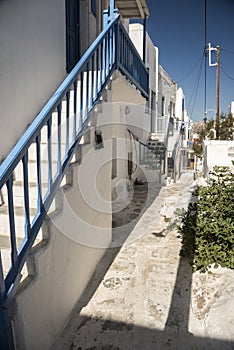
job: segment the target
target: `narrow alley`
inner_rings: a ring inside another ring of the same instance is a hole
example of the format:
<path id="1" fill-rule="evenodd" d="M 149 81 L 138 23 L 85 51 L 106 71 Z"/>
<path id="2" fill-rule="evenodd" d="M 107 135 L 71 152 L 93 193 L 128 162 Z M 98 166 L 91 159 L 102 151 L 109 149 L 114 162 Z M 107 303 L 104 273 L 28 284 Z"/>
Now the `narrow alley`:
<path id="1" fill-rule="evenodd" d="M 230 350 L 234 348 L 234 333 L 233 328 L 234 318 L 232 312 L 234 305 L 234 272 L 229 270 L 217 269 L 208 274 L 192 273 L 192 269 L 186 258 L 180 258 L 181 237 L 176 228 L 178 218 L 176 213 L 186 209 L 197 183 L 193 179 L 193 173 L 188 172 L 182 175 L 180 181 L 158 189 L 154 189 L 154 201 L 152 197 L 153 190 L 149 188 L 148 202 L 140 195 L 144 208 L 143 213 L 131 227 L 127 225 L 122 226 L 121 230 L 115 232 L 115 243 L 112 248 L 107 251 L 83 295 L 71 320 L 62 335 L 57 341 L 53 349 L 60 350 L 98 350 L 187 349 L 199 349 Z M 118 245 L 116 235 L 120 233 L 125 231 L 125 241 Z"/>

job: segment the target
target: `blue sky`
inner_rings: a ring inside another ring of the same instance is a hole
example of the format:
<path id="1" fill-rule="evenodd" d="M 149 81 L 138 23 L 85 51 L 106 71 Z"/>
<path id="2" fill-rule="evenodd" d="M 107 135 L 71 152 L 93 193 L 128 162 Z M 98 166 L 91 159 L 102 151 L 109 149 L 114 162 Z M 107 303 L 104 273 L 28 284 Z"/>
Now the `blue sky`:
<path id="1" fill-rule="evenodd" d="M 147 30 L 154 44 L 159 47 L 159 62 L 174 80 L 183 88 L 186 98 L 186 108 L 188 109 L 190 117 L 195 121 L 199 121 L 203 119 L 204 115 L 204 65 L 203 54 L 205 39 L 204 0 L 147 0 L 150 16 L 147 23 Z M 211 42 L 213 47 L 220 44 L 221 52 L 220 102 L 220 112 L 227 113 L 229 104 L 234 98 L 234 0 L 207 0 L 207 43 Z M 216 67 L 207 67 L 207 100 L 206 107 L 208 111 L 207 115 L 208 119 L 215 118 L 216 100 Z M 201 72 L 199 86 L 196 88 L 198 84 L 200 70 Z"/>

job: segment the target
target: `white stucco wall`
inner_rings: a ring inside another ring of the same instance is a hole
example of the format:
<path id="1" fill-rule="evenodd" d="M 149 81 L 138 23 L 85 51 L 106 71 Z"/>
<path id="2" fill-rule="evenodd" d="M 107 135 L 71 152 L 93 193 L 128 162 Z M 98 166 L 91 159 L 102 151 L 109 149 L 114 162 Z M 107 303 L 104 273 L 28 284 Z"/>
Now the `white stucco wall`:
<path id="1" fill-rule="evenodd" d="M 9 0 L 0 2 L 0 104 L 1 108 L 0 113 L 0 120 L 2 126 L 0 130 L 0 159 L 4 156 L 6 156 L 42 107 L 47 101 L 51 95 L 65 76 L 65 1 L 61 0 L 42 1 L 30 0 Z"/>
<path id="2" fill-rule="evenodd" d="M 111 143 L 107 143 L 102 149 L 94 150 L 94 128 L 91 128 L 91 137 L 90 144 L 81 146 L 82 161 L 78 166 L 71 165 L 73 172 L 73 186 L 64 190 L 62 198 L 62 210 L 50 214 L 45 226 L 49 240 L 46 246 L 36 251 L 33 255 L 35 270 L 31 283 L 16 296 L 12 311 L 13 317 L 14 332 L 18 350 L 32 350 L 50 349 L 58 335 L 62 331 L 69 319 L 74 309 L 80 301 L 86 287 L 100 260 L 111 242 L 112 221 L 111 206 L 111 158 L 112 152 Z M 104 133 L 104 140 L 109 136 Z"/>
<path id="3" fill-rule="evenodd" d="M 158 100 L 157 113 L 158 119 L 157 117 L 156 133 L 165 133 L 167 129 L 169 118 L 174 118 L 176 114 L 175 104 L 176 102 L 176 97 L 177 85 L 171 77 L 164 69 L 161 65 L 159 65 L 158 74 Z"/>
<path id="4" fill-rule="evenodd" d="M 132 119 L 138 113 L 137 121 L 144 116 L 143 111 L 145 100 L 131 84 L 117 72 L 105 93 L 105 100 L 97 107 L 91 122 L 89 143 L 79 146 L 81 161 L 80 165 L 70 165 L 73 175 L 69 177 L 73 186 L 65 189 L 62 198 L 62 210 L 50 214 L 50 220 L 46 221 L 45 226 L 49 240 L 46 246 L 36 251 L 33 255 L 35 271 L 31 283 L 17 295 L 12 309 L 14 330 L 18 350 L 32 350 L 50 349 L 56 338 L 64 328 L 76 306 L 82 307 L 81 299 L 86 287 L 106 249 L 110 246 L 112 238 L 112 199 L 113 189 L 117 187 L 117 195 L 123 198 L 127 183 L 121 180 L 128 180 L 128 152 L 133 150 L 133 161 L 137 162 L 137 156 L 128 132 L 128 118 Z M 112 176 L 113 138 L 117 138 L 117 175 L 113 180 Z M 95 149 L 95 130 L 101 130 L 103 138 L 103 148 Z M 120 112 L 126 109 L 130 103 L 131 108 L 127 114 Z"/>
<path id="5" fill-rule="evenodd" d="M 180 86 L 177 90 L 176 95 L 176 107 L 175 105 L 176 112 L 176 116 L 178 119 L 178 120 L 182 121 L 183 119 L 183 118 L 182 101 L 184 97 L 183 91 L 181 87 Z"/>
<path id="6" fill-rule="evenodd" d="M 183 138 L 186 144 L 187 145 L 188 145 L 188 141 L 191 141 L 192 139 L 192 134 L 193 122 L 189 116 L 188 117 L 187 110 L 185 110 L 184 113 L 184 126 L 185 124 L 184 132 L 184 136 Z"/>
<path id="7" fill-rule="evenodd" d="M 112 190 L 119 186 L 121 187 L 124 183 L 122 180 L 128 180 L 128 153 L 132 152 L 132 160 L 134 163 L 138 163 L 138 155 L 136 151 L 134 142 L 128 131 L 128 128 L 139 140 L 147 139 L 149 128 L 146 132 L 144 128 L 145 108 L 145 100 L 137 90 L 123 77 L 117 72 L 111 84 L 111 97 L 107 106 L 104 106 L 105 110 L 108 106 L 109 111 L 105 113 L 107 117 L 106 124 L 110 123 L 110 118 L 111 116 L 112 128 L 112 138 L 116 138 L 117 142 L 117 172 L 116 177 L 112 179 Z"/>
<path id="8" fill-rule="evenodd" d="M 212 170 L 214 166 L 225 166 L 230 167 L 234 172 L 234 167 L 232 163 L 233 160 L 234 162 L 234 141 L 228 141 L 208 140 L 203 142 L 203 169 L 204 175 L 205 177 L 209 177 L 209 171 L 211 171 Z"/>
<path id="9" fill-rule="evenodd" d="M 230 105 L 229 106 L 229 113 L 232 113 L 234 116 L 234 101 L 231 101 Z"/>
<path id="10" fill-rule="evenodd" d="M 146 104 L 144 123 L 144 129 L 150 131 L 155 132 L 155 128 L 157 115 L 158 88 L 158 56 L 159 54 L 158 49 L 153 43 L 147 32 L 146 32 L 146 62 L 146 66 L 149 70 L 149 89 L 150 93 L 149 100 Z M 143 59 L 143 33 L 144 29 L 143 25 L 137 23 L 133 23 L 135 24 L 130 24 L 129 29 L 129 34 L 136 48 L 142 59 Z M 155 99 L 152 105 L 152 94 L 155 94 Z"/>

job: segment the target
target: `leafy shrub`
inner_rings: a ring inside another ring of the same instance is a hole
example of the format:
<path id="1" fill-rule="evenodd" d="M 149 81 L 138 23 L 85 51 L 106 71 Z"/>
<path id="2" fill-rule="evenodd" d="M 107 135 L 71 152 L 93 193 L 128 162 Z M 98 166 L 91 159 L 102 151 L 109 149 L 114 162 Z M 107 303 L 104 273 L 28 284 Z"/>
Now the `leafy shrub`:
<path id="1" fill-rule="evenodd" d="M 193 195 L 197 197 L 197 203 L 190 203 L 188 210 L 183 217 L 179 230 L 182 235 L 182 244 L 181 255 L 190 257 L 194 271 L 199 270 L 203 272 L 207 271 L 213 265 L 216 267 L 220 266 L 234 269 L 234 175 L 225 167 L 216 167 L 212 173 L 208 186 L 199 187 Z"/>

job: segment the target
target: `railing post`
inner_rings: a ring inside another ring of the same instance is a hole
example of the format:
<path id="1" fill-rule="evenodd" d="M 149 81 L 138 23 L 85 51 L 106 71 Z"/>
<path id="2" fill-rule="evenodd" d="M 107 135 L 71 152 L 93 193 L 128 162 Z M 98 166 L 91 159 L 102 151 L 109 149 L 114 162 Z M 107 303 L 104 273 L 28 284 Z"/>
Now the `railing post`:
<path id="1" fill-rule="evenodd" d="M 108 10 L 104 10 L 103 13 L 103 31 L 108 25 L 108 18 L 109 16 L 108 17 L 108 13 L 109 15 Z"/>
<path id="2" fill-rule="evenodd" d="M 24 192 L 24 206 L 25 224 L 25 237 L 29 238 L 28 237 L 30 233 L 30 211 L 29 196 L 29 192 L 28 173 L 28 150 L 22 160 L 23 162 L 23 174 Z"/>
<path id="3" fill-rule="evenodd" d="M 103 13 L 103 30 L 104 28 L 105 30 L 109 23 L 117 17 L 119 13 L 118 9 L 114 8 L 115 4 L 113 3 L 115 2 L 114 0 L 110 0 L 110 5 L 109 9 L 104 10 Z"/>
<path id="4" fill-rule="evenodd" d="M 37 171 L 37 181 L 38 197 L 37 202 L 38 202 L 37 206 L 39 210 L 39 213 L 41 213 L 42 207 L 43 206 L 42 201 L 42 194 L 41 177 L 41 131 L 40 133 L 36 138 L 36 153 Z"/>
<path id="5" fill-rule="evenodd" d="M 120 29 L 119 24 L 118 22 L 116 26 L 115 39 L 115 57 L 116 67 L 118 70 L 119 60 L 121 46 L 121 43 L 119 43 L 120 38 L 119 31 Z"/>

